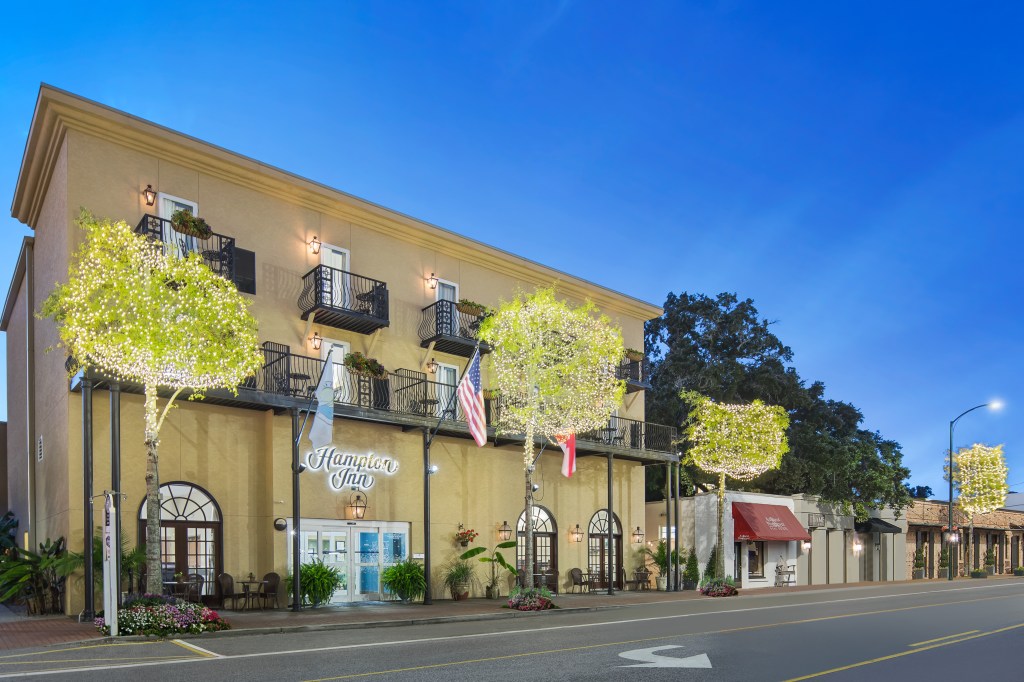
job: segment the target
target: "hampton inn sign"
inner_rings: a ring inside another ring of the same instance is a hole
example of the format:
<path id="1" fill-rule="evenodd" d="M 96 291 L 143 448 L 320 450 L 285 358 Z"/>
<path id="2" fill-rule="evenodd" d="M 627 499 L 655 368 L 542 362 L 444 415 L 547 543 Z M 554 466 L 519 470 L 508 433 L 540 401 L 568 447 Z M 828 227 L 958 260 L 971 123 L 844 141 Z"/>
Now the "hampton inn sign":
<path id="1" fill-rule="evenodd" d="M 399 462 L 391 457 L 371 453 L 359 455 L 339 452 L 334 446 L 325 446 L 308 453 L 307 462 L 309 469 L 323 471 L 328 477 L 328 485 L 334 490 L 342 490 L 343 488 L 368 490 L 375 485 L 375 474 L 394 475 L 399 469 Z"/>

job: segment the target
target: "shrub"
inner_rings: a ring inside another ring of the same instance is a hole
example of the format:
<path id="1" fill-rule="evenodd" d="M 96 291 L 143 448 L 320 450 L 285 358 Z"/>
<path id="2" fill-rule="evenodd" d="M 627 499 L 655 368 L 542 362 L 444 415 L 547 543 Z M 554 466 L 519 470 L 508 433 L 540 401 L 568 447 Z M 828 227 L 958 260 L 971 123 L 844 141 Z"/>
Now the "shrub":
<path id="1" fill-rule="evenodd" d="M 444 584 L 449 590 L 453 599 L 461 599 L 461 588 L 472 580 L 473 576 L 473 566 L 466 560 L 460 558 L 456 558 L 450 562 L 445 571 L 444 580 Z"/>
<path id="2" fill-rule="evenodd" d="M 508 608 L 523 611 L 537 611 L 556 608 L 552 601 L 552 595 L 550 591 L 543 587 L 537 588 L 519 588 L 517 585 L 511 592 L 508 602 Z"/>
<path id="3" fill-rule="evenodd" d="M 920 548 L 915 551 L 913 562 L 913 568 L 917 570 L 924 569 L 926 564 L 925 557 L 925 553 L 923 548 Z"/>
<path id="4" fill-rule="evenodd" d="M 943 548 L 940 553 L 939 557 L 938 566 L 941 569 L 945 568 L 949 568 L 950 562 L 950 554 L 948 548 Z"/>
<path id="5" fill-rule="evenodd" d="M 0 555 L 0 602 L 12 598 L 27 605 L 29 614 L 61 613 L 63 609 L 63 595 L 66 578 L 76 567 L 78 559 L 66 551 L 64 537 L 40 543 L 38 553 L 16 548 Z"/>
<path id="6" fill-rule="evenodd" d="M 1020 567 L 1018 567 L 1013 570 L 1013 575 L 1016 576 L 1020 577 L 1024 576 L 1024 566 Z"/>
<path id="7" fill-rule="evenodd" d="M 712 549 L 705 567 L 703 575 L 703 580 L 707 581 L 709 579 L 715 577 L 717 570 L 716 568 L 717 564 L 717 544 Z"/>
<path id="8" fill-rule="evenodd" d="M 706 596 L 715 597 L 735 596 L 738 595 L 738 591 L 732 578 L 728 576 L 724 578 L 715 578 L 705 579 L 701 584 L 699 591 Z"/>
<path id="9" fill-rule="evenodd" d="M 994 549 L 990 549 L 985 552 L 984 559 L 984 565 L 989 566 L 996 564 L 996 553 Z"/>
<path id="10" fill-rule="evenodd" d="M 342 585 L 342 579 L 340 571 L 336 568 L 328 565 L 319 560 L 300 565 L 300 589 L 302 593 L 303 601 L 308 600 L 314 607 L 329 601 L 334 592 Z"/>
<path id="11" fill-rule="evenodd" d="M 684 582 L 691 586 L 696 586 L 700 579 L 699 567 L 695 549 L 691 547 L 687 557 L 684 573 Z"/>
<path id="12" fill-rule="evenodd" d="M 147 635 L 163 636 L 181 633 L 196 633 L 230 629 L 230 624 L 223 620 L 216 611 L 202 605 L 179 600 L 169 603 L 150 604 L 144 603 L 159 597 L 151 594 L 144 595 L 131 606 L 118 610 L 118 628 L 120 634 Z M 103 617 L 99 617 L 94 620 L 95 627 L 105 634 L 109 634 L 109 629 Z"/>
<path id="13" fill-rule="evenodd" d="M 388 567 L 383 571 L 381 578 L 383 586 L 387 591 L 397 595 L 402 601 L 407 602 L 418 597 L 424 593 L 426 588 L 426 580 L 423 565 L 411 560 L 407 560 Z"/>
<path id="14" fill-rule="evenodd" d="M 988 573 L 983 569 L 975 569 L 970 571 L 970 576 L 973 578 L 987 578 Z"/>

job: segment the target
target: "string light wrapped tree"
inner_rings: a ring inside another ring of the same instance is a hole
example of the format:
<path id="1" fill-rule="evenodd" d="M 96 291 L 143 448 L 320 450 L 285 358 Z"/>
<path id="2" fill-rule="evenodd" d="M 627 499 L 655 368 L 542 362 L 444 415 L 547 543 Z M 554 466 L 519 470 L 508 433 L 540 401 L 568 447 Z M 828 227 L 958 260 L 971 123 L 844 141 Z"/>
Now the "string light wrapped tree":
<path id="1" fill-rule="evenodd" d="M 161 244 L 134 233 L 128 223 L 98 220 L 83 210 L 76 223 L 85 230 L 85 241 L 71 259 L 68 282 L 57 285 L 42 305 L 41 316 L 52 318 L 57 324 L 61 344 L 83 369 L 93 368 L 124 381 L 140 383 L 144 390 L 144 440 L 146 451 L 147 528 L 146 533 L 147 591 L 161 593 L 159 480 L 158 451 L 160 429 L 177 396 L 189 390 L 189 399 L 201 399 L 210 388 L 226 388 L 236 393 L 236 386 L 263 366 L 255 319 L 248 311 L 249 303 L 229 281 L 213 272 L 195 253 L 185 258 L 165 254 Z M 158 390 L 172 391 L 161 412 L 158 405 Z"/>
<path id="2" fill-rule="evenodd" d="M 967 567 L 973 566 L 973 541 L 974 515 L 988 513 L 1003 506 L 1009 489 L 1007 483 L 1008 469 L 1006 465 L 1002 445 L 992 447 L 981 444 L 975 444 L 968 448 L 960 448 L 953 457 L 954 466 L 953 470 L 954 484 L 960 493 L 957 504 L 967 517 L 969 525 L 969 534 L 966 540 L 967 548 Z"/>
<path id="3" fill-rule="evenodd" d="M 520 294 L 502 306 L 481 325 L 480 338 L 492 346 L 491 357 L 498 387 L 504 399 L 498 414 L 497 428 L 503 433 L 525 434 L 523 457 L 525 481 L 525 553 L 526 587 L 533 587 L 533 523 L 534 515 L 533 474 L 536 462 L 535 436 L 555 445 L 557 435 L 584 433 L 606 425 L 610 415 L 621 403 L 625 387 L 615 374 L 615 368 L 624 355 L 621 333 L 590 302 L 576 308 L 557 298 L 553 289 L 545 288 L 528 295 Z"/>
<path id="4" fill-rule="evenodd" d="M 790 418 L 783 407 L 763 404 L 759 399 L 749 404 L 721 404 L 695 392 L 683 392 L 682 398 L 692 406 L 685 435 L 691 446 L 687 455 L 690 462 L 707 473 L 717 474 L 718 522 L 716 563 L 715 570 L 718 578 L 725 578 L 724 519 L 726 477 L 741 481 L 750 481 L 767 471 L 777 468 L 788 449 L 786 434 Z"/>

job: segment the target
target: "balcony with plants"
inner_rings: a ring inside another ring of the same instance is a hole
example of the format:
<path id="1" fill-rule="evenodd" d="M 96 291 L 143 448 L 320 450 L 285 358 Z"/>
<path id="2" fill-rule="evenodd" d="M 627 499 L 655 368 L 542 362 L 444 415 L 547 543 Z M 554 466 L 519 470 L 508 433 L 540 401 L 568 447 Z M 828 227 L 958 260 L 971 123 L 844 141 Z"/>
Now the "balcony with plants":
<path id="1" fill-rule="evenodd" d="M 649 363 L 642 351 L 627 349 L 624 357 L 616 369 L 616 376 L 625 382 L 627 393 L 651 389 Z"/>
<path id="2" fill-rule="evenodd" d="M 419 331 L 422 347 L 426 348 L 433 344 L 436 351 L 470 358 L 478 343 L 477 334 L 482 322 L 489 313 L 484 306 L 465 299 L 458 302 L 440 300 L 422 309 Z M 481 352 L 490 352 L 490 345 L 479 343 Z"/>
<path id="3" fill-rule="evenodd" d="M 199 255 L 212 270 L 231 281 L 235 282 L 235 239 L 215 232 L 203 219 L 186 211 L 175 211 L 170 220 L 146 213 L 135 228 L 135 232 L 162 243 L 166 252 L 182 257 L 193 253 Z"/>
<path id="4" fill-rule="evenodd" d="M 386 283 L 325 265 L 318 265 L 304 276 L 298 303 L 303 321 L 314 315 L 317 324 L 367 334 L 389 325 L 389 294 Z"/>

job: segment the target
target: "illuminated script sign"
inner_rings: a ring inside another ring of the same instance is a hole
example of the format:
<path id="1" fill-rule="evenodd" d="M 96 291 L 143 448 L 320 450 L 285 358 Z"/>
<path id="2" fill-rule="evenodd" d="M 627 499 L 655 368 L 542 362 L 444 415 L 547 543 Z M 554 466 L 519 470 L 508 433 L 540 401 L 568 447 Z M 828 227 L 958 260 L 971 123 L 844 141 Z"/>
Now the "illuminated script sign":
<path id="1" fill-rule="evenodd" d="M 322 471 L 328 475 L 328 483 L 333 490 L 352 489 L 361 489 L 366 490 L 374 486 L 376 474 L 393 475 L 399 470 L 399 462 L 391 457 L 371 453 L 363 454 L 342 453 L 332 446 L 325 446 L 307 454 L 307 465 L 310 470 Z"/>

